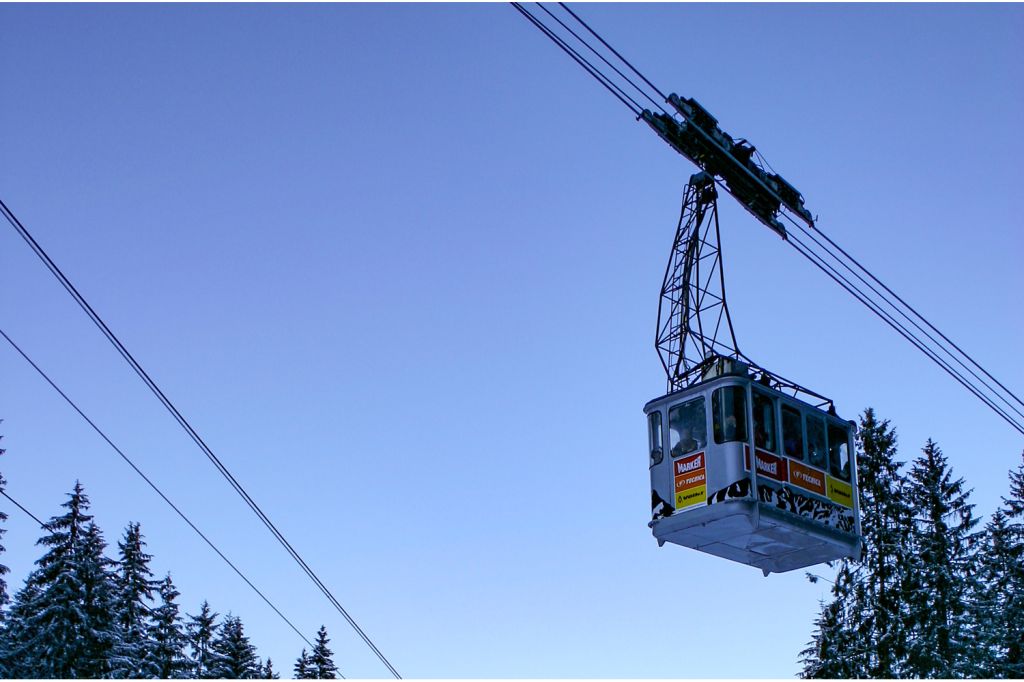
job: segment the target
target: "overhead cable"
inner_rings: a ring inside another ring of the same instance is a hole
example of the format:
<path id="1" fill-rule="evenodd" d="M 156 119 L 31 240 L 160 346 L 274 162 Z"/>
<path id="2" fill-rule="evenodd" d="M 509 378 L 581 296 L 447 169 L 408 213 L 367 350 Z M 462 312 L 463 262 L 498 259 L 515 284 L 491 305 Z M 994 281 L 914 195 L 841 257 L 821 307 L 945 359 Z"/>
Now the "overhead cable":
<path id="1" fill-rule="evenodd" d="M 783 212 L 782 216 L 803 232 L 814 245 L 801 241 L 798 248 L 790 232 L 791 245 L 941 368 L 1018 431 L 1024 432 L 1024 422 L 1014 417 L 1011 412 L 1024 419 L 1024 401 L 989 372 L 959 346 L 836 243 L 813 223 L 808 227 L 822 239 L 807 231 L 802 222 Z M 655 92 L 665 100 L 665 95 L 641 72 L 564 3 L 559 3 L 561 7 Z M 542 6 L 543 10 L 590 50 L 597 54 L 597 49 Z M 534 17 L 532 21 L 554 41 L 562 41 L 554 27 L 545 26 Z M 653 98 L 602 56 L 603 61 L 648 99 Z M 591 64 L 587 71 L 601 83 L 612 78 Z M 872 292 L 843 276 L 828 260 L 835 261 Z M 914 329 L 899 322 L 887 309 L 906 320 Z M 732 192 L 717 178 L 716 183 L 728 194 Z M 960 366 L 967 374 L 961 373 L 953 364 Z"/>
<path id="2" fill-rule="evenodd" d="M 877 299 L 885 303 L 912 325 L 930 341 L 936 349 L 941 351 L 972 376 L 996 399 L 1000 401 L 1024 420 L 1024 413 L 1002 395 L 961 359 L 926 330 L 914 318 L 921 320 L 961 353 L 961 355 L 984 373 L 991 377 L 979 364 L 950 341 L 915 310 L 895 294 L 844 251 L 840 250 L 847 260 L 840 258 L 797 221 L 792 221 L 794 225 L 816 244 L 821 250 L 842 266 L 876 295 Z M 905 308 L 901 308 L 883 294 L 847 263 L 852 262 L 873 280 L 898 299 Z M 1013 418 L 1010 423 L 1020 430 L 1024 422 L 1020 422 Z M 839 247 L 829 240 L 819 228 L 813 230 L 822 236 L 838 249 Z M 998 412 L 1006 419 L 1009 415 L 1001 407 Z M 940 364 L 945 369 L 950 366 L 944 358 Z M 1011 397 L 1016 398 L 1011 392 L 996 381 Z M 914 333 L 914 338 L 924 343 L 921 337 Z M 967 379 L 957 372 L 957 376 Z M 914 316 L 908 315 L 907 310 Z"/>
<path id="3" fill-rule="evenodd" d="M 669 113 L 660 102 L 656 100 L 634 83 L 629 77 L 624 74 L 616 67 L 604 56 L 582 38 L 542 4 L 538 4 L 538 7 L 555 20 L 558 24 L 564 28 L 574 37 L 607 65 L 626 82 L 656 107 L 661 109 L 665 114 Z"/>
<path id="4" fill-rule="evenodd" d="M 6 498 L 19 509 L 31 518 L 44 530 L 50 530 L 48 525 L 42 521 L 30 511 L 10 496 L 6 491 L 0 489 L 0 495 L 2 495 Z"/>
<path id="5" fill-rule="evenodd" d="M 281 619 L 304 641 L 312 647 L 312 643 L 269 599 L 191 520 L 110 438 L 82 410 L 6 333 L 2 328 L 0 334 L 8 343 L 71 407 L 145 482 L 153 490 L 161 497 L 164 501 Z M 48 528 L 45 524 L 4 493 L 5 496 L 39 523 L 44 528 Z"/>
<path id="6" fill-rule="evenodd" d="M 636 117 L 641 114 L 642 108 L 638 103 L 626 94 L 616 85 L 573 48 L 568 45 L 566 41 L 558 36 L 518 2 L 511 2 L 512 6 L 531 22 L 559 47 L 564 51 L 586 71 L 607 89 L 628 108 Z"/>
<path id="7" fill-rule="evenodd" d="M 397 680 L 402 678 L 397 671 L 336 598 L 319 577 L 292 546 L 253 499 L 191 425 L 95 311 L 7 206 L 0 199 L 0 210 L 8 221 L 47 267 L 154 395 L 215 467 L 310 579 Z"/>

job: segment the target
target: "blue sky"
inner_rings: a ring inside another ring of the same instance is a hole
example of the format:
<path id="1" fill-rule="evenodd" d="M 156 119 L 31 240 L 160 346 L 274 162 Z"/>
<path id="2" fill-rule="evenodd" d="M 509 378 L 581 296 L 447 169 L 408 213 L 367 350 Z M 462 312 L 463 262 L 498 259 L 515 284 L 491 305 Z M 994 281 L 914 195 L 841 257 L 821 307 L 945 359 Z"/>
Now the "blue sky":
<path id="1" fill-rule="evenodd" d="M 664 377 L 653 346 L 657 299 L 683 187 L 693 169 L 507 5 L 1 5 L 0 47 L 0 192 L 10 206 L 400 671 L 407 677 L 786 677 L 794 674 L 826 584 L 809 585 L 800 572 L 764 578 L 753 569 L 652 540 L 643 403 L 663 392 Z M 1024 111 L 1024 10 L 1018 5 L 604 4 L 577 6 L 582 16 L 663 90 L 695 97 L 735 136 L 748 137 L 803 194 L 823 229 L 1019 394 L 1024 388 L 1020 186 Z M 847 419 L 870 405 L 897 426 L 905 461 L 932 437 L 972 488 L 979 513 L 992 512 L 1023 447 L 1018 434 L 748 215 L 723 201 L 721 214 L 729 300 L 741 348 L 759 363 L 831 397 Z M 271 539 L 10 229 L 0 230 L 0 324 L 310 637 L 326 623 L 341 669 L 349 677 L 385 677 L 387 672 Z M 129 521 L 140 521 L 159 575 L 171 571 L 190 613 L 206 598 L 216 611 L 239 614 L 260 653 L 289 671 L 301 643 L 11 350 L 0 352 L 0 406 L 8 492 L 41 517 L 53 515 L 78 477 L 112 545 Z M 5 562 L 17 587 L 39 554 L 32 522 L 8 506 Z"/>

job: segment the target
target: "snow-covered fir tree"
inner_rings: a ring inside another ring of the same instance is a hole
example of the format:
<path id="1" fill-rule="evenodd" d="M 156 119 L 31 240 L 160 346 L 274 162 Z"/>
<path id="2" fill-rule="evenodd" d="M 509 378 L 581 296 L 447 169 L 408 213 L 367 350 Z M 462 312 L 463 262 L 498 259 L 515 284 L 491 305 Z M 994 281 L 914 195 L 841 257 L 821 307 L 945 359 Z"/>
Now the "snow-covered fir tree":
<path id="1" fill-rule="evenodd" d="M 334 653 L 327 647 L 330 641 L 327 635 L 326 627 L 322 625 L 317 634 L 317 639 L 312 652 L 309 658 L 309 666 L 312 673 L 311 677 L 317 679 L 336 679 L 338 670 L 332 659 Z"/>
<path id="2" fill-rule="evenodd" d="M 228 614 L 221 625 L 218 633 L 212 643 L 211 648 L 218 656 L 216 664 L 210 669 L 214 677 L 228 679 L 254 679 L 260 677 L 261 665 L 257 657 L 255 648 L 245 634 L 243 625 L 240 618 Z"/>
<path id="3" fill-rule="evenodd" d="M 978 648 L 981 654 L 972 675 L 978 677 L 1024 679 L 1024 460 L 1017 470 L 1009 472 L 1011 495 L 1003 498 L 1003 507 L 996 511 L 986 526 L 983 547 L 978 557 L 979 579 L 971 610 Z"/>
<path id="4" fill-rule="evenodd" d="M 303 648 L 293 668 L 294 675 L 292 679 L 311 679 L 314 677 L 312 676 L 309 656 L 305 648 Z"/>
<path id="5" fill-rule="evenodd" d="M 182 629 L 179 607 L 174 600 L 180 595 L 168 574 L 158 587 L 160 604 L 151 610 L 148 632 L 151 641 L 150 662 L 155 676 L 161 679 L 177 679 L 189 677 L 191 670 L 190 664 L 185 655 L 186 638 Z"/>
<path id="6" fill-rule="evenodd" d="M 857 626 L 863 648 L 867 653 L 866 667 L 858 671 L 861 677 L 886 678 L 900 677 L 908 645 L 907 578 L 911 573 L 913 550 L 911 545 L 913 512 L 908 499 L 906 482 L 900 471 L 903 463 L 896 460 L 897 435 L 886 420 L 879 420 L 872 409 L 867 408 L 861 418 L 858 439 L 858 487 L 863 541 L 863 552 L 856 569 L 857 586 L 855 590 Z"/>
<path id="7" fill-rule="evenodd" d="M 152 556 L 144 551 L 145 543 L 138 523 L 129 523 L 122 540 L 118 542 L 119 554 L 115 584 L 115 611 L 119 637 L 111 656 L 111 673 L 114 678 L 129 679 L 148 678 L 158 676 L 153 663 L 152 644 L 148 623 L 150 609 L 147 603 L 151 601 L 155 585 L 149 565 Z"/>
<path id="8" fill-rule="evenodd" d="M 260 678 L 263 679 L 279 679 L 279 673 L 275 672 L 273 666 L 272 661 L 269 657 L 266 662 L 261 671 Z"/>
<path id="9" fill-rule="evenodd" d="M 220 656 L 213 648 L 213 642 L 217 634 L 219 627 L 216 621 L 218 614 L 211 611 L 208 602 L 204 600 L 201 606 L 200 613 L 196 615 L 187 614 L 189 619 L 186 625 L 186 637 L 191 650 L 190 677 L 198 679 L 209 679 L 216 678 L 215 670 Z"/>
<path id="10" fill-rule="evenodd" d="M 6 580 L 5 576 L 9 573 L 9 568 L 0 562 L 0 627 L 2 627 L 2 622 L 4 614 L 3 610 L 9 602 L 9 597 Z M 4 492 L 6 485 L 6 481 L 0 472 L 0 492 Z M 0 523 L 5 523 L 8 519 L 6 512 L 0 511 Z M 0 539 L 6 532 L 6 528 L 0 526 Z M 5 449 L 0 446 L 0 457 L 5 453 Z M 4 545 L 0 544 L 0 553 L 5 551 Z M 0 434 L 0 441 L 4 437 Z"/>
<path id="11" fill-rule="evenodd" d="M 1024 641 L 1024 564 L 1020 541 L 1009 524 L 1003 509 L 995 512 L 986 527 L 984 545 L 979 553 L 977 590 L 970 606 L 976 650 L 973 670 L 969 670 L 969 676 L 985 678 L 1023 678 L 1024 674 L 1020 659 L 1021 646 Z"/>
<path id="12" fill-rule="evenodd" d="M 113 584 L 110 572 L 111 561 L 104 556 L 105 543 L 100 532 L 87 513 L 90 501 L 77 481 L 68 501 L 63 504 L 68 513 L 51 519 L 47 526 L 49 533 L 37 542 L 48 549 L 26 581 L 26 587 L 20 591 L 11 613 L 19 618 L 18 626 L 9 629 L 8 638 L 10 674 L 16 677 L 52 678 L 101 677 L 109 673 L 109 654 L 118 638 L 113 620 Z"/>
<path id="13" fill-rule="evenodd" d="M 5 576 L 9 573 L 9 568 L 0 562 L 0 678 L 10 678 L 6 666 L 7 657 L 5 652 L 6 636 L 5 610 L 9 600 L 7 585 Z M 0 492 L 5 491 L 6 481 L 0 472 Z M 0 510 L 0 523 L 5 523 L 7 519 L 7 514 Z M 0 539 L 6 532 L 6 528 L 0 526 Z M 5 551 L 4 545 L 0 544 L 0 553 Z M 4 448 L 0 448 L 0 457 L 5 453 Z M 4 436 L 0 435 L 0 440 Z"/>
<path id="14" fill-rule="evenodd" d="M 908 496 L 915 511 L 913 579 L 907 591 L 911 631 L 909 639 L 906 674 L 913 677 L 952 678 L 970 675 L 978 654 L 971 649 L 973 640 L 967 604 L 975 578 L 972 568 L 975 520 L 972 514 L 973 505 L 968 501 L 970 491 L 965 489 L 963 479 L 955 479 L 945 457 L 937 445 L 929 439 L 910 470 Z"/>
<path id="15" fill-rule="evenodd" d="M 854 606 L 854 576 L 850 563 L 843 561 L 831 590 L 832 598 L 829 602 L 822 602 L 820 613 L 815 622 L 815 629 L 808 647 L 801 652 L 800 661 L 803 665 L 800 676 L 805 679 L 849 679 L 863 676 L 862 672 L 866 667 L 862 638 L 851 616 Z"/>
<path id="16" fill-rule="evenodd" d="M 910 571 L 912 513 L 905 493 L 906 483 L 900 472 L 901 463 L 896 460 L 896 435 L 887 420 L 880 420 L 870 407 L 861 416 L 858 438 L 857 472 L 863 543 L 860 561 L 843 560 L 832 588 L 833 600 L 823 603 L 811 644 L 801 654 L 804 677 L 899 677 L 907 646 L 906 577 Z"/>

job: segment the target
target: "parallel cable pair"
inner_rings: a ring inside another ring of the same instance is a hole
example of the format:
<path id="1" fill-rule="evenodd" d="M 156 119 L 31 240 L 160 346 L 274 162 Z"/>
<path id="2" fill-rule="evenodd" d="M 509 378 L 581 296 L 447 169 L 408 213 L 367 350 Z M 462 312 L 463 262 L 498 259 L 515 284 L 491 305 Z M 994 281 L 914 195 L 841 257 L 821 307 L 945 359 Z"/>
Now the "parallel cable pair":
<path id="1" fill-rule="evenodd" d="M 312 648 L 313 644 L 269 599 L 191 520 L 178 506 L 174 504 L 156 484 L 112 441 L 50 377 L 47 373 L 36 364 L 8 335 L 4 330 L 0 328 L 0 334 L 7 342 L 72 408 L 171 508 L 266 604 L 304 641 Z M 39 524 L 45 531 L 49 526 L 4 492 L 0 493 Z"/>
<path id="2" fill-rule="evenodd" d="M 791 246 L 853 296 L 1015 429 L 1024 435 L 1024 401 L 983 367 L 972 357 L 815 225 L 810 225 L 810 231 L 802 222 L 782 213 L 810 242 L 805 241 L 790 230 L 787 240 Z M 642 108 L 637 100 L 626 94 L 627 87 L 634 90 L 643 98 L 655 103 L 662 112 L 669 113 L 653 99 L 656 95 L 666 102 L 666 97 L 657 87 L 564 3 L 557 3 L 567 14 L 595 38 L 627 69 L 633 72 L 651 90 L 646 90 L 612 64 L 595 46 L 542 5 L 537 6 L 556 23 L 546 25 L 539 14 L 532 13 L 518 2 L 512 2 L 514 7 L 630 109 L 639 118 Z M 614 71 L 614 75 L 603 71 L 601 67 L 583 56 L 584 51 L 595 54 Z M 842 273 L 829 259 L 836 263 L 852 275 L 853 281 Z M 720 180 L 715 180 L 724 191 L 730 191 Z M 559 26 L 569 33 L 560 35 Z M 573 48 L 571 38 L 580 45 Z"/>
<path id="3" fill-rule="evenodd" d="M 0 212 L 57 279 L 96 326 L 215 467 L 310 579 L 386 667 L 396 679 L 402 679 L 398 672 L 330 591 L 319 577 L 292 546 L 248 493 L 163 392 L 60 269 L 2 200 L 0 200 Z"/>

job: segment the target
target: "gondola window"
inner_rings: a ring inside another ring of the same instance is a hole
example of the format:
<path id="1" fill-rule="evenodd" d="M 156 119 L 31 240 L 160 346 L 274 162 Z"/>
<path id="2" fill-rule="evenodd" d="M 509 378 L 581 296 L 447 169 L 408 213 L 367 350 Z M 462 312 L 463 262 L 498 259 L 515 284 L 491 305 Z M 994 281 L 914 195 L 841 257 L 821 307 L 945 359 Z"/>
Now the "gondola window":
<path id="1" fill-rule="evenodd" d="M 828 431 L 830 468 L 832 475 L 840 478 L 846 481 L 850 481 L 850 473 L 848 443 L 848 437 L 847 430 L 840 426 L 833 424 L 829 424 Z"/>
<path id="2" fill-rule="evenodd" d="M 700 397 L 673 407 L 669 410 L 669 426 L 671 442 L 671 453 L 673 457 L 677 457 L 704 448 L 706 444 L 706 411 L 704 398 Z"/>
<path id="3" fill-rule="evenodd" d="M 782 421 L 782 433 L 784 453 L 789 457 L 802 460 L 803 458 L 803 441 L 801 416 L 799 411 L 784 404 L 781 409 Z"/>
<path id="4" fill-rule="evenodd" d="M 650 467 L 663 462 L 663 451 L 662 420 L 661 411 L 653 412 L 649 415 Z"/>
<path id="5" fill-rule="evenodd" d="M 807 444 L 809 461 L 811 465 L 822 468 L 826 468 L 825 428 L 824 421 L 821 417 L 809 415 L 806 416 L 807 430 Z"/>
<path id="6" fill-rule="evenodd" d="M 754 390 L 752 400 L 753 412 L 754 438 L 756 447 L 775 452 L 777 451 L 777 430 L 775 412 L 775 402 L 772 398 Z"/>
<path id="7" fill-rule="evenodd" d="M 744 387 L 728 386 L 716 390 L 712 395 L 712 408 L 714 415 L 713 431 L 716 443 L 747 440 L 745 396 L 745 391 Z"/>

